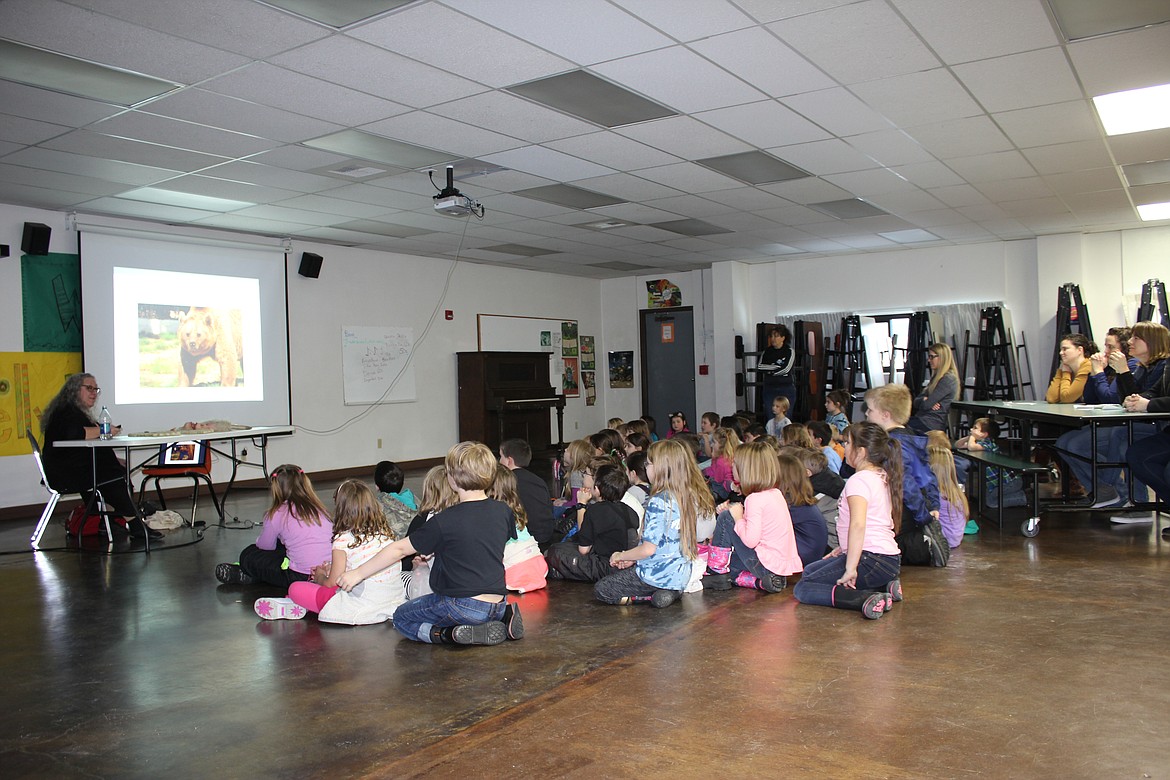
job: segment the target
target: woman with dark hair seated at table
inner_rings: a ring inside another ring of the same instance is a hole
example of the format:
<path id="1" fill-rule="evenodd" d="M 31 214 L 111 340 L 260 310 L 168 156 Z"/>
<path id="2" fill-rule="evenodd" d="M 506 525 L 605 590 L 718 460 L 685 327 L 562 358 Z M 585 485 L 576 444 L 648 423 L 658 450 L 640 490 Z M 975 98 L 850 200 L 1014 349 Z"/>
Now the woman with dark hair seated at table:
<path id="1" fill-rule="evenodd" d="M 149 534 L 151 538 L 161 538 L 161 534 L 147 529 L 137 518 L 137 510 L 127 485 L 125 468 L 110 448 L 65 448 L 53 446 L 60 441 L 98 439 L 100 430 L 92 412 L 101 391 L 93 375 L 85 373 L 69 375 L 59 392 L 47 405 L 41 416 L 41 426 L 43 434 L 43 462 L 50 486 L 63 493 L 78 492 L 88 501 L 96 478 L 102 498 L 111 510 L 128 519 L 129 535 L 139 537 Z M 118 426 L 113 433 L 121 431 Z"/>

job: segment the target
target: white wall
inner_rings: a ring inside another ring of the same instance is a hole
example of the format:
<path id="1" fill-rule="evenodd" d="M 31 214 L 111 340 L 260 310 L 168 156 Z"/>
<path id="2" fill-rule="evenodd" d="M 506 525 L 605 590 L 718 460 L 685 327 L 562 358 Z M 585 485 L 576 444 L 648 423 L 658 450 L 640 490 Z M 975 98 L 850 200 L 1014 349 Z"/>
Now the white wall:
<path id="1" fill-rule="evenodd" d="M 440 299 L 451 261 L 296 241 L 288 260 L 293 424 L 327 434 L 314 434 L 302 429 L 290 438 L 274 440 L 269 451 L 269 463 L 294 462 L 309 471 L 365 466 L 382 459 L 411 460 L 442 456 L 457 439 L 456 352 L 477 349 L 476 313 L 504 313 L 579 320 L 580 333 L 598 336 L 599 369 L 606 347 L 601 325 L 600 284 L 593 280 L 459 262 L 444 298 Z M 382 405 L 352 424 L 346 423 L 368 408 L 343 405 L 340 339 L 342 325 L 387 325 L 413 327 L 417 341 L 414 362 L 418 395 L 416 402 Z M 76 252 L 76 235 L 65 229 L 65 214 L 0 205 L 0 243 L 11 244 L 15 256 L 0 263 L 0 351 L 22 351 L 19 255 L 20 232 L 25 221 L 43 222 L 53 228 L 51 251 Z M 31 457 L 0 457 L 0 506 L 35 504 L 43 498 Z M 565 416 L 567 440 L 603 427 L 605 406 L 586 407 L 583 396 L 568 400 Z M 320 279 L 304 279 L 295 273 L 302 251 L 317 252 L 325 257 Z M 440 311 L 429 333 L 423 338 L 429 317 L 437 307 Z M 625 329 L 636 332 L 632 315 L 623 311 Z M 444 321 L 442 309 L 454 310 L 454 320 Z M 175 425 L 191 417 L 177 411 Z M 104 368 L 89 366 L 100 378 Z M 156 232 L 159 225 L 141 225 Z"/>

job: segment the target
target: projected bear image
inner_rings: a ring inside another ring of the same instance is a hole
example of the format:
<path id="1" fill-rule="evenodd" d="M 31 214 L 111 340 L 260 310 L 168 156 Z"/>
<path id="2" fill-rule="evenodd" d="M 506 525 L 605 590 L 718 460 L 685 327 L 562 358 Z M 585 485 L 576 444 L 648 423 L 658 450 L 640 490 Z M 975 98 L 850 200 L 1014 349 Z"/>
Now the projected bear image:
<path id="1" fill-rule="evenodd" d="M 194 306 L 140 304 L 139 309 L 139 387 L 162 388 L 187 387 L 236 387 L 245 385 L 243 365 L 242 315 L 240 309 L 223 309 Z"/>

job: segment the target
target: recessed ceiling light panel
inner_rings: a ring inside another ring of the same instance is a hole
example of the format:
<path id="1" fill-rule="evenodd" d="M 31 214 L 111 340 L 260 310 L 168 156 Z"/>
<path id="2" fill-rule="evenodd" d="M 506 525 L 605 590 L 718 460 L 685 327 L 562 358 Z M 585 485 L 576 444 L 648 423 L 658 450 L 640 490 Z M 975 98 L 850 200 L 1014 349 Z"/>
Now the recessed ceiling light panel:
<path id="1" fill-rule="evenodd" d="M 418 169 L 436 165 L 457 159 L 458 155 L 403 142 L 353 129 L 349 129 L 302 142 L 306 146 L 365 160 L 383 163 L 405 169 Z"/>
<path id="2" fill-rule="evenodd" d="M 555 184 L 515 191 L 515 195 L 576 209 L 586 209 L 617 205 L 625 201 L 606 195 L 570 185 L 564 184 Z"/>
<path id="3" fill-rule="evenodd" d="M 761 151 L 747 152 L 696 160 L 696 162 L 716 171 L 753 185 L 788 181 L 810 177 L 813 175 L 774 156 Z"/>
<path id="4" fill-rule="evenodd" d="M 92 99 L 115 105 L 129 107 L 180 88 L 181 84 L 91 62 L 14 42 L 0 39 L 0 78 L 71 95 Z"/>
<path id="5" fill-rule="evenodd" d="M 1170 127 L 1170 84 L 1154 86 L 1096 96 L 1093 100 L 1107 135 L 1118 135 Z"/>
<path id="6" fill-rule="evenodd" d="M 617 127 L 677 115 L 675 111 L 586 72 L 578 70 L 504 88 L 509 92 L 606 127 Z"/>
<path id="7" fill-rule="evenodd" d="M 363 20 L 409 4 L 416 0 L 259 0 L 264 3 L 331 27 L 339 29 Z"/>
<path id="8" fill-rule="evenodd" d="M 888 213 L 858 198 L 853 198 L 812 204 L 808 204 L 808 207 L 839 219 L 854 219 L 875 216 L 887 216 Z"/>
<path id="9" fill-rule="evenodd" d="M 1147 221 L 1170 220 L 1170 202 L 1137 205 L 1139 215 L 1143 221 Z"/>

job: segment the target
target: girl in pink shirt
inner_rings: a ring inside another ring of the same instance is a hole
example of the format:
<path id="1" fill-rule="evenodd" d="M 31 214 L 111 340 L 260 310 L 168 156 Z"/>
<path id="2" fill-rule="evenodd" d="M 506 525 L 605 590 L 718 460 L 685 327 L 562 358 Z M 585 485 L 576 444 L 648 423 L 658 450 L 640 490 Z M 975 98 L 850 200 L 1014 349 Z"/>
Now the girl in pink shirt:
<path id="1" fill-rule="evenodd" d="M 779 464 L 774 449 L 764 442 L 753 442 L 736 448 L 733 470 L 741 492 L 746 498 L 744 504 L 725 504 L 717 519 L 709 550 L 707 575 L 703 577 L 703 588 L 714 590 L 726 590 L 736 586 L 778 592 L 786 586 L 787 576 L 800 572 L 802 568 L 787 502 L 777 486 L 779 481 Z"/>
<path id="2" fill-rule="evenodd" d="M 215 572 L 218 581 L 227 584 L 249 584 L 260 582 L 287 588 L 294 582 L 310 580 L 313 567 L 331 560 L 333 527 L 324 506 L 313 490 L 310 480 L 299 466 L 284 464 L 272 471 L 270 481 L 272 504 L 264 516 L 264 526 L 256 543 L 245 548 L 240 554 L 238 563 L 220 563 Z M 287 557 L 288 567 L 283 566 Z"/>
<path id="3" fill-rule="evenodd" d="M 900 445 L 876 424 L 865 422 L 852 425 L 845 432 L 845 459 L 856 471 L 847 481 L 838 503 L 837 533 L 840 545 L 821 560 L 808 564 L 793 594 L 802 603 L 858 610 L 868 619 L 877 619 L 895 602 L 903 599 L 899 580 L 900 552 L 895 539 L 902 511 L 902 465 Z"/>
<path id="4" fill-rule="evenodd" d="M 736 433 L 732 429 L 722 427 L 714 430 L 712 434 L 710 455 L 712 459 L 711 464 L 702 472 L 704 476 L 711 480 L 717 498 L 726 498 L 730 492 L 731 487 L 734 480 L 733 466 L 737 450 L 742 446 Z"/>

